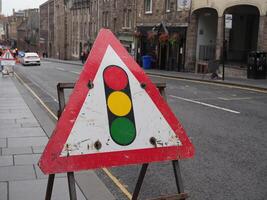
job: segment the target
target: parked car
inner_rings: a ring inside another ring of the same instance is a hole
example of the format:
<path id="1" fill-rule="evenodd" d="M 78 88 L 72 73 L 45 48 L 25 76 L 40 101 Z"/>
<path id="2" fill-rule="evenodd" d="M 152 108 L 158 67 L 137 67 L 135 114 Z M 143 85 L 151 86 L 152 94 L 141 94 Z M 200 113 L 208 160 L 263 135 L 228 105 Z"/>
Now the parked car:
<path id="1" fill-rule="evenodd" d="M 33 52 L 28 52 L 30 53 L 25 53 L 23 57 L 21 57 L 20 61 L 22 65 L 39 65 L 41 64 L 39 55 L 38 54 Z"/>

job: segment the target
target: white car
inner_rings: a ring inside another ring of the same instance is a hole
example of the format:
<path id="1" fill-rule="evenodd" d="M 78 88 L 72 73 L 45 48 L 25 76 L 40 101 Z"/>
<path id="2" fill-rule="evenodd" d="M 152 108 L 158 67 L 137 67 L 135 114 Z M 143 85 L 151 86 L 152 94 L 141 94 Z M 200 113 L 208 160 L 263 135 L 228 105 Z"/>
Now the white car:
<path id="1" fill-rule="evenodd" d="M 26 54 L 22 57 L 20 63 L 21 61 L 21 64 L 25 66 L 26 65 L 38 65 L 42 64 L 40 62 L 40 58 L 38 54 L 33 52 L 29 52 L 31 53 L 24 53 Z"/>

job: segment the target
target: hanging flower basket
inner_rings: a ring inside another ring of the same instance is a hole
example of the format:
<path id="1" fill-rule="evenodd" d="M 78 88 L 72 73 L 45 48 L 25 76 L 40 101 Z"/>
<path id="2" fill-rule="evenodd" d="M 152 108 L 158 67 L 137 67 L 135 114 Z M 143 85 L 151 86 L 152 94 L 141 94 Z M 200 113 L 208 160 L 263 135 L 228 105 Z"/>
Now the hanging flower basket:
<path id="1" fill-rule="evenodd" d="M 141 32 L 139 31 L 135 31 L 133 35 L 135 36 L 133 37 L 140 38 L 141 36 Z"/>
<path id="2" fill-rule="evenodd" d="M 169 34 L 167 33 L 162 33 L 159 37 L 159 41 L 160 43 L 164 43 L 168 42 L 169 38 Z"/>
<path id="3" fill-rule="evenodd" d="M 147 32 L 147 40 L 151 42 L 153 42 L 155 40 L 156 34 L 154 32 L 150 31 L 151 32 Z"/>
<path id="4" fill-rule="evenodd" d="M 180 34 L 179 33 L 175 33 L 171 35 L 169 39 L 169 43 L 172 45 L 174 45 L 174 44 L 179 42 L 180 38 Z"/>

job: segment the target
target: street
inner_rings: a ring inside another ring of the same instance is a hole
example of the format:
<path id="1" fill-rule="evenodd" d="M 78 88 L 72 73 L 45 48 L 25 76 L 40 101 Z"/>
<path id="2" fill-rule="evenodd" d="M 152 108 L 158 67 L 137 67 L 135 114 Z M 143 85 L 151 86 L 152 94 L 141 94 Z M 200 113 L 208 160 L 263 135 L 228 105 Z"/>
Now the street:
<path id="1" fill-rule="evenodd" d="M 246 200 L 262 200 L 267 198 L 267 137 L 266 133 L 267 127 L 267 93 L 235 88 L 230 86 L 220 86 L 209 83 L 194 82 L 169 78 L 150 77 L 155 82 L 164 82 L 168 85 L 166 91 L 169 105 L 181 122 L 196 149 L 195 158 L 180 161 L 185 190 L 189 195 L 191 200 L 202 200 L 206 199 L 215 200 L 229 199 Z M 82 69 L 80 66 L 43 61 L 41 66 L 25 66 L 17 65 L 15 71 L 25 84 L 27 84 L 46 106 L 56 115 L 58 108 L 56 85 L 60 82 L 76 82 Z M 150 164 L 144 183 L 141 190 L 140 199 L 146 199 L 163 195 L 177 193 L 171 162 Z M 132 195 L 141 166 L 127 166 L 109 169 L 111 173 L 115 176 Z M 117 199 L 128 199 L 125 195 L 101 169 L 95 172 Z M 29 104 L 30 109 L 34 113 L 36 109 Z M 46 113 L 52 118 L 51 113 Z M 51 135 L 51 131 L 45 134 Z M 67 97 L 71 90 L 66 93 Z M 37 101 L 36 97 L 32 97 Z M 40 103 L 40 107 L 44 108 Z"/>

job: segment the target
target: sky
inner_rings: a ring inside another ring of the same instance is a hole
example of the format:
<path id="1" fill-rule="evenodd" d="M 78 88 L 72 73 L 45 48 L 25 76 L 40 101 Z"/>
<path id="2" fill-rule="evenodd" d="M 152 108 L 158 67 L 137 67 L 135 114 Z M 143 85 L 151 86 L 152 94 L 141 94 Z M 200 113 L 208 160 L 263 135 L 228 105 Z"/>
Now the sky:
<path id="1" fill-rule="evenodd" d="M 48 0 L 2 0 L 2 14 L 7 15 L 12 15 L 13 12 L 12 11 L 13 7 L 17 12 L 17 10 L 21 10 L 31 8 L 39 8 L 39 6 L 43 3 L 47 1 Z"/>

